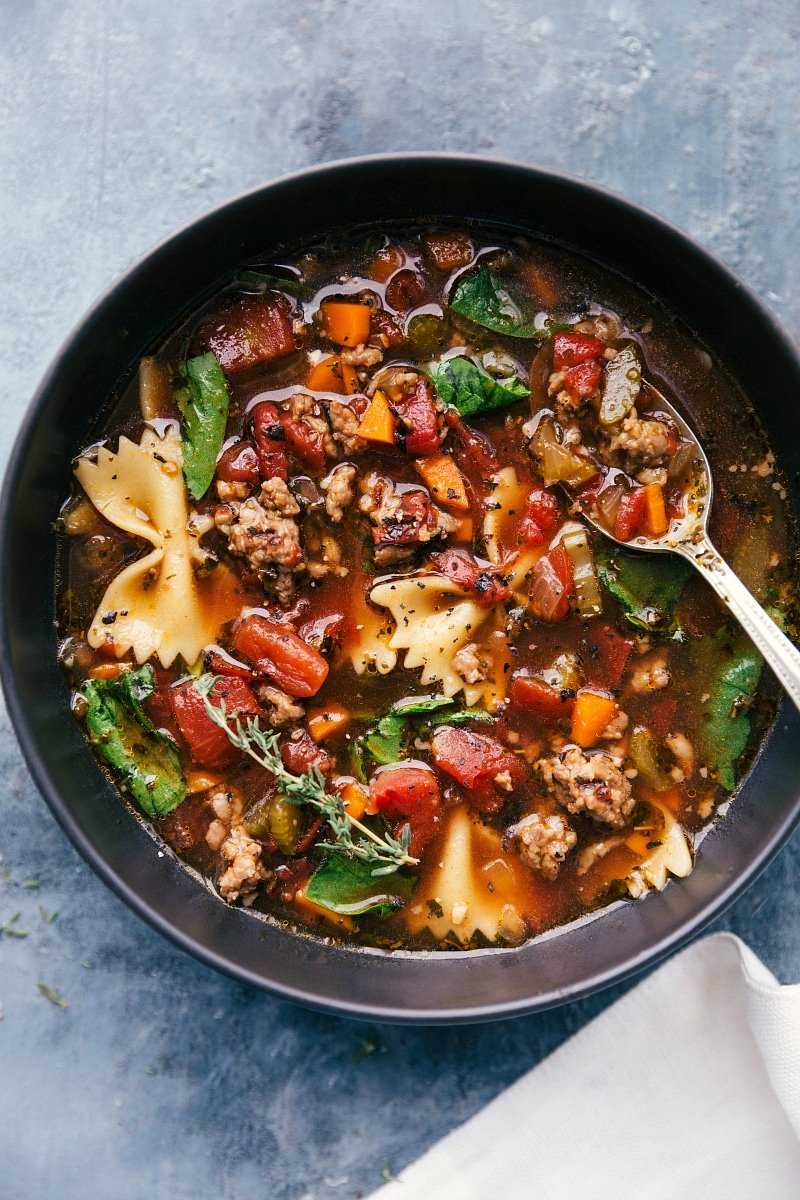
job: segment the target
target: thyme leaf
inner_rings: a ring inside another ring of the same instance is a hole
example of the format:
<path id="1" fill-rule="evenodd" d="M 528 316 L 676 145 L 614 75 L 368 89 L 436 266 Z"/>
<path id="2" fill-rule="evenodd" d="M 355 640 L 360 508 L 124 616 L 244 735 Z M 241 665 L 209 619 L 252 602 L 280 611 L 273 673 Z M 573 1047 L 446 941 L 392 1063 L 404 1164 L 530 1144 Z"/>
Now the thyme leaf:
<path id="1" fill-rule="evenodd" d="M 67 1010 L 69 1006 L 67 1002 L 63 999 L 57 991 L 48 985 L 42 982 L 37 982 L 37 989 L 48 1001 L 63 1011 Z"/>
<path id="2" fill-rule="evenodd" d="M 327 820 L 333 839 L 320 845 L 327 850 L 343 853 L 373 866 L 372 875 L 379 876 L 391 874 L 404 866 L 415 865 L 419 860 L 410 855 L 410 827 L 405 825 L 398 839 L 387 832 L 379 834 L 348 813 L 340 796 L 326 792 L 324 775 L 313 765 L 301 776 L 287 770 L 280 755 L 278 734 L 262 729 L 258 717 L 241 714 L 239 710 L 228 711 L 224 698 L 217 704 L 212 703 L 210 696 L 218 677 L 208 672 L 196 679 L 192 685 L 203 698 L 208 718 L 224 731 L 233 745 L 274 776 L 286 801 L 291 804 L 307 804 L 321 812 Z"/>

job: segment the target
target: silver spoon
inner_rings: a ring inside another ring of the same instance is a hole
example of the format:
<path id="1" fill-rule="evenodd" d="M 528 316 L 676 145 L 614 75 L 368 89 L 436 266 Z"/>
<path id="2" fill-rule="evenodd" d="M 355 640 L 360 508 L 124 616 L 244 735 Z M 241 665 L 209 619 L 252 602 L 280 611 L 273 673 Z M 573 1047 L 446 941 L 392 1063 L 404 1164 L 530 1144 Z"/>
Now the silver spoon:
<path id="1" fill-rule="evenodd" d="M 651 383 L 646 388 L 657 401 L 656 407 L 670 416 L 684 439 L 695 447 L 697 459 L 687 496 L 686 513 L 683 518 L 672 520 L 669 530 L 659 537 L 637 536 L 627 542 L 617 539 L 589 512 L 582 512 L 588 521 L 606 537 L 629 549 L 634 548 L 642 551 L 675 553 L 690 562 L 706 580 L 740 623 L 796 706 L 800 710 L 800 653 L 751 594 L 711 542 L 707 529 L 713 493 L 713 482 L 710 467 L 703 449 L 694 432 L 680 414 Z"/>

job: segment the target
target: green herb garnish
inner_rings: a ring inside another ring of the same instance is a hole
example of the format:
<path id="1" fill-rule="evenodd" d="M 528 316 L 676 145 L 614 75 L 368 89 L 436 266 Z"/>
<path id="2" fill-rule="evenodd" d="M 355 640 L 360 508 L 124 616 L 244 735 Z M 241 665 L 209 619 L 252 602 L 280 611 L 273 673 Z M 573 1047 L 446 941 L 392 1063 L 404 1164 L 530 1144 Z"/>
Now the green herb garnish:
<path id="1" fill-rule="evenodd" d="M 457 356 L 441 360 L 431 365 L 429 375 L 441 400 L 457 409 L 461 416 L 468 417 L 516 403 L 530 396 L 529 388 L 517 378 L 506 378 L 503 382 L 497 381 L 480 369 L 472 359 L 462 356 Z"/>
<path id="2" fill-rule="evenodd" d="M 184 420 L 182 434 L 184 476 L 190 495 L 196 500 L 204 496 L 212 481 L 217 461 L 225 436 L 229 405 L 229 395 L 224 373 L 215 355 L 209 352 L 190 359 L 181 366 L 181 373 L 189 385 L 178 393 L 177 402 Z"/>
<path id="3" fill-rule="evenodd" d="M 233 745 L 273 775 L 286 801 L 291 804 L 307 804 L 321 812 L 327 819 L 334 841 L 320 844 L 322 848 L 347 855 L 370 866 L 372 877 L 392 874 L 403 866 L 416 864 L 418 860 L 409 854 L 410 827 L 405 824 L 399 839 L 388 833 L 378 834 L 360 821 L 348 815 L 340 796 L 326 792 L 325 779 L 317 767 L 311 767 L 301 776 L 287 770 L 280 755 L 278 734 L 262 730 L 258 717 L 246 716 L 244 720 L 237 710 L 229 712 L 223 699 L 218 705 L 211 702 L 210 695 L 219 676 L 204 674 L 191 685 L 203 697 L 207 714 L 214 723 L 224 730 Z M 352 834 L 355 828 L 360 836 L 355 840 Z"/>
<path id="4" fill-rule="evenodd" d="M 48 985 L 42 982 L 37 982 L 37 989 L 48 1001 L 63 1011 L 67 1010 L 69 1006 L 67 1002 L 63 999 L 57 991 Z"/>
<path id="5" fill-rule="evenodd" d="M 499 333 L 515 337 L 529 339 L 547 336 L 547 330 L 537 331 L 530 322 L 524 320 L 519 308 L 499 280 L 487 266 L 481 266 L 474 273 L 463 276 L 459 279 L 450 299 L 450 306 L 455 312 L 473 322 Z"/>
<path id="6" fill-rule="evenodd" d="M 21 916 L 21 912 L 16 912 L 5 922 L 0 924 L 0 935 L 4 935 L 8 937 L 23 939 L 29 936 L 29 931 L 17 927 L 16 923 Z"/>
<path id="7" fill-rule="evenodd" d="M 142 703 L 154 690 L 154 677 L 152 667 L 145 665 L 132 672 L 125 672 L 113 680 L 87 680 L 79 691 L 87 705 L 85 721 L 91 740 L 139 805 L 150 817 L 166 816 L 186 798 L 186 788 L 182 775 L 177 747 L 168 736 L 156 730 L 142 708 Z"/>

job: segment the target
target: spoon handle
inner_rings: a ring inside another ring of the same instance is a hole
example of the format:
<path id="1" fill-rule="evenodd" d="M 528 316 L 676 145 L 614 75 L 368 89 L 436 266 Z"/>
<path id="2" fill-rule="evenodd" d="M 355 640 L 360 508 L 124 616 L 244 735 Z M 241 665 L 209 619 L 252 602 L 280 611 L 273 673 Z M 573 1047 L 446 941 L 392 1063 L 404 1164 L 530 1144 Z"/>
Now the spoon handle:
<path id="1" fill-rule="evenodd" d="M 679 552 L 698 569 L 740 623 L 798 709 L 800 709 L 800 653 L 748 590 L 707 538 L 701 542 Z"/>

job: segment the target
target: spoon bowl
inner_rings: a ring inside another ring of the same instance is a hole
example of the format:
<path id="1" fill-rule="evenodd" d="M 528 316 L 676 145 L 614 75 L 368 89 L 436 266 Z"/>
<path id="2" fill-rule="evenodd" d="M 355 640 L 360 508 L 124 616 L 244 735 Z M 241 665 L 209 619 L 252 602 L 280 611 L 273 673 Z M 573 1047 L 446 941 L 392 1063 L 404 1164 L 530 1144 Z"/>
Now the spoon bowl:
<path id="1" fill-rule="evenodd" d="M 605 536 L 625 548 L 658 553 L 673 552 L 692 564 L 711 586 L 751 639 L 797 708 L 800 709 L 800 652 L 781 630 L 773 617 L 759 604 L 711 542 L 708 532 L 708 524 L 713 496 L 713 479 L 708 459 L 694 430 L 663 394 L 650 383 L 644 383 L 649 395 L 656 403 L 655 410 L 668 416 L 679 432 L 683 441 L 692 446 L 695 452 L 687 485 L 684 515 L 672 518 L 666 531 L 658 536 L 637 535 L 628 541 L 618 538 L 593 515 L 590 505 L 580 507 L 582 514 L 590 524 Z"/>

